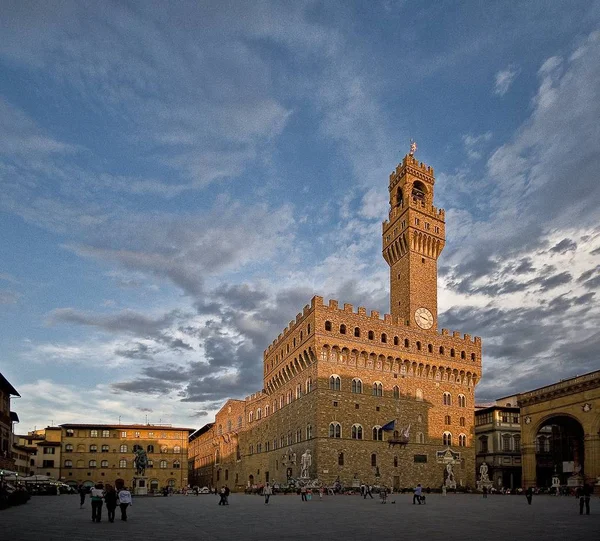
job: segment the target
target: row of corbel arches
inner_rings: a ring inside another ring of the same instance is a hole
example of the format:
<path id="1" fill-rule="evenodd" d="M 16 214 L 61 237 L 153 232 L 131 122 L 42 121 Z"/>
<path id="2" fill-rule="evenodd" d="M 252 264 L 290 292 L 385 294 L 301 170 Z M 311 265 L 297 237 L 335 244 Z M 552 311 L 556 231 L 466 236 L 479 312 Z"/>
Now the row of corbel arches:
<path id="1" fill-rule="evenodd" d="M 313 350 L 309 347 L 301 352 L 287 363 L 279 368 L 279 370 L 270 379 L 266 386 L 266 390 L 268 394 L 274 393 L 278 389 L 290 381 L 296 376 L 316 362 L 317 358 Z"/>
<path id="2" fill-rule="evenodd" d="M 422 254 L 433 258 L 437 258 L 443 249 L 443 246 L 440 240 L 416 230 L 412 237 L 412 245 L 413 249 Z"/>
<path id="3" fill-rule="evenodd" d="M 411 377 L 417 377 L 440 381 L 446 381 L 464 385 L 468 387 L 474 387 L 478 380 L 478 374 L 468 370 L 460 370 L 452 367 L 420 362 L 364 351 L 335 346 L 326 345 L 322 347 L 320 354 L 320 360 L 351 366 L 401 374 Z"/>

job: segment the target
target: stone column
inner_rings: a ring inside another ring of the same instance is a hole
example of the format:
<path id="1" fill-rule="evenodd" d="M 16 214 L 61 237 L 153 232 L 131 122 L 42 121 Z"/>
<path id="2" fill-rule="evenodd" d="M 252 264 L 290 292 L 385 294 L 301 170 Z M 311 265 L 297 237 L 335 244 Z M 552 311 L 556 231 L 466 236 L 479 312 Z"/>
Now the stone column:
<path id="1" fill-rule="evenodd" d="M 594 485 L 596 484 L 600 475 L 600 434 L 586 434 L 584 438 L 584 466 L 585 482 Z M 600 488 L 595 489 L 600 491 Z"/>
<path id="2" fill-rule="evenodd" d="M 522 444 L 522 484 L 524 489 L 536 486 L 536 466 L 535 443 Z"/>

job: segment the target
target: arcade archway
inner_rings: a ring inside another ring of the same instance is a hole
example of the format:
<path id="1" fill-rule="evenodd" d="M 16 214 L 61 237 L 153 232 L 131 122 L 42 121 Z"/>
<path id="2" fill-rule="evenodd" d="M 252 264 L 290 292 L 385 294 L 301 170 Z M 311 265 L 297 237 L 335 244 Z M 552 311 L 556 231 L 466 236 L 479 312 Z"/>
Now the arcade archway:
<path id="1" fill-rule="evenodd" d="M 536 483 L 538 487 L 551 487 L 554 476 L 559 477 L 561 485 L 568 485 L 570 480 L 574 481 L 582 479 L 584 474 L 585 455 L 584 450 L 584 430 L 581 424 L 574 418 L 566 415 L 556 415 L 542 422 L 535 437 Z"/>

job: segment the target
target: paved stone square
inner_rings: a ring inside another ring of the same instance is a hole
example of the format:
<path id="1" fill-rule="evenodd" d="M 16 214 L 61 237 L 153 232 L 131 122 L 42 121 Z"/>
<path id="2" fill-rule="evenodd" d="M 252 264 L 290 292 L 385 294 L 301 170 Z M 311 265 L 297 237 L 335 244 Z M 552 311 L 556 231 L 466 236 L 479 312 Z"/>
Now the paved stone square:
<path id="1" fill-rule="evenodd" d="M 265 505 L 262 497 L 232 494 L 229 507 L 218 506 L 218 497 L 213 495 L 157 497 L 138 497 L 130 509 L 128 522 L 120 522 L 118 508 L 116 523 L 108 523 L 104 507 L 101 523 L 92 523 L 90 502 L 87 498 L 84 510 L 79 510 L 79 496 L 35 496 L 25 505 L 0 511 L 0 540 L 32 541 L 105 539 L 130 541 L 156 539 L 165 541 L 191 539 L 262 541 L 274 539 L 303 540 L 316 536 L 327 540 L 403 539 L 420 540 L 530 540 L 597 539 L 600 531 L 600 498 L 592 498 L 592 515 L 580 517 L 576 498 L 570 497 L 534 496 L 533 504 L 529 507 L 524 496 L 491 496 L 484 500 L 481 495 L 429 495 L 425 506 L 412 505 L 412 495 L 393 495 L 384 506 L 378 498 L 364 500 L 359 496 L 327 496 L 320 502 L 318 497 L 303 503 L 299 496 L 273 496 L 269 505 Z"/>

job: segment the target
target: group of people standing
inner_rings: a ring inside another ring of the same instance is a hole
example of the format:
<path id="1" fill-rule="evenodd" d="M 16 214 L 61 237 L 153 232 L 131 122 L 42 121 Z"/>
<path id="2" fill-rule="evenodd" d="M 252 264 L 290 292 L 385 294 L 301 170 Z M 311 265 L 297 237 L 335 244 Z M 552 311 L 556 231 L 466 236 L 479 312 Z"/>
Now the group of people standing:
<path id="1" fill-rule="evenodd" d="M 220 498 L 218 505 L 229 505 L 228 499 L 230 492 L 230 488 L 226 485 L 222 486 L 219 492 Z"/>
<path id="2" fill-rule="evenodd" d="M 92 511 L 92 522 L 101 522 L 102 508 L 105 503 L 109 522 L 114 522 L 116 507 L 120 507 L 122 521 L 127 521 L 127 509 L 132 503 L 132 497 L 131 492 L 122 486 L 117 489 L 109 484 L 105 484 L 99 482 L 89 491 Z M 83 508 L 87 491 L 86 487 L 82 486 L 79 488 L 80 500 L 80 509 Z"/>

